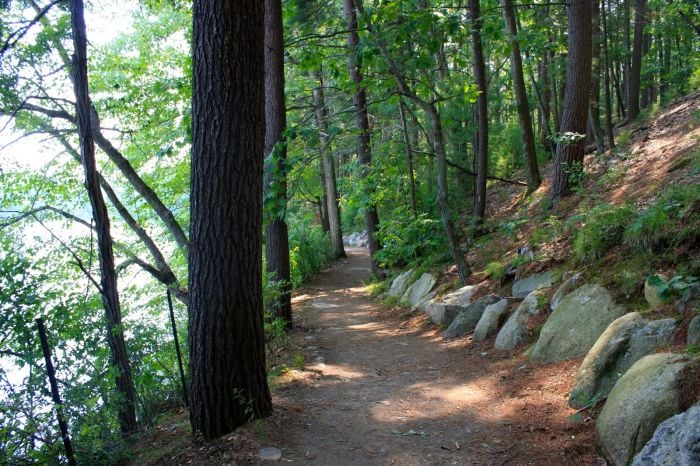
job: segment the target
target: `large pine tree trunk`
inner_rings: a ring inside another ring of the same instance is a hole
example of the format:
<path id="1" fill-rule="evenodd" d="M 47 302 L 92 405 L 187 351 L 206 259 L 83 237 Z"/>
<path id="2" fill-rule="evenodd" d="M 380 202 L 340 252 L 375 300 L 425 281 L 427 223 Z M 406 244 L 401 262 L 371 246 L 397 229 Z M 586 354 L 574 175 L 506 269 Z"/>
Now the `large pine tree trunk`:
<path id="1" fill-rule="evenodd" d="M 189 264 L 190 299 L 189 303 L 190 321 L 189 325 L 191 417 L 193 429 L 209 440 L 227 433 L 253 418 L 269 415 L 273 409 L 266 377 L 263 328 L 262 277 L 262 192 L 265 120 L 264 109 L 264 4 L 255 0 L 195 0 L 193 7 L 193 84 L 191 190 L 191 236 Z"/>
<path id="2" fill-rule="evenodd" d="M 627 120 L 632 121 L 639 115 L 640 109 L 640 96 L 641 76 L 642 60 L 644 45 L 644 29 L 646 22 L 646 0 L 636 0 L 635 7 L 634 36 L 634 41 L 629 81 L 627 109 Z"/>
<path id="3" fill-rule="evenodd" d="M 473 214 L 475 222 L 481 222 L 485 218 L 486 198 L 486 188 L 488 164 L 488 126 L 487 97 L 488 91 L 485 70 L 485 66 L 481 36 L 481 28 L 483 21 L 481 16 L 479 0 L 469 0 L 469 15 L 472 21 L 471 36 L 473 55 L 473 70 L 480 93 L 477 98 L 478 132 L 476 159 L 476 169 L 475 192 Z"/>
<path id="4" fill-rule="evenodd" d="M 610 64 L 608 44 L 607 19 L 606 15 L 605 0 L 602 0 L 601 16 L 603 32 L 604 69 L 605 110 L 605 122 L 607 141 L 609 148 L 611 149 L 615 147 L 614 140 L 614 135 L 612 121 L 612 101 L 611 94 L 610 71 Z"/>
<path id="5" fill-rule="evenodd" d="M 286 113 L 284 89 L 284 62 L 282 10 L 281 0 L 265 0 L 265 114 L 266 118 L 265 155 L 274 154 L 270 161 L 271 165 L 266 182 L 267 194 L 274 196 L 272 214 L 267 223 L 266 232 L 266 268 L 270 279 L 281 284 L 281 292 L 273 308 L 275 316 L 284 320 L 288 328 L 292 326 L 291 286 L 288 228 L 285 218 L 287 199 L 286 161 L 287 151 L 284 133 L 286 125 Z"/>
<path id="6" fill-rule="evenodd" d="M 74 47 L 74 53 L 72 70 L 74 87 L 76 98 L 76 116 L 81 149 L 82 164 L 84 169 L 86 189 L 90 200 L 97 237 L 101 277 L 100 290 L 106 317 L 107 328 L 106 335 L 113 365 L 116 369 L 115 381 L 118 392 L 123 399 L 118 409 L 121 432 L 126 435 L 138 429 L 135 411 L 135 393 L 123 331 L 119 298 L 108 212 L 100 189 L 95 157 L 95 148 L 91 123 L 91 107 L 88 90 L 87 57 L 87 44 L 83 0 L 70 0 L 70 8 Z"/>
<path id="7" fill-rule="evenodd" d="M 600 62 L 601 42 L 600 13 L 600 0 L 592 0 L 592 64 L 591 94 L 590 101 L 590 121 L 592 130 L 596 145 L 597 152 L 603 153 L 605 149 L 605 145 L 600 116 Z"/>
<path id="8" fill-rule="evenodd" d="M 588 113 L 590 91 L 592 40 L 591 15 L 591 0 L 571 0 L 567 9 L 568 17 L 568 48 L 567 79 L 560 133 L 572 133 L 585 136 Z M 571 185 L 570 175 L 573 170 L 582 169 L 584 153 L 584 138 L 578 138 L 574 141 L 563 140 L 559 142 L 555 159 L 552 186 L 550 194 L 553 199 L 557 199 L 570 193 Z"/>
<path id="9" fill-rule="evenodd" d="M 528 187 L 528 192 L 532 192 L 537 189 L 541 182 L 537 161 L 533 129 L 523 72 L 523 68 L 519 42 L 517 38 L 517 28 L 514 8 L 511 0 L 502 0 L 506 35 L 511 43 L 510 60 L 516 103 L 521 130 L 521 138 L 523 146 L 523 156 Z"/>
<path id="10" fill-rule="evenodd" d="M 357 126 L 359 131 L 357 145 L 358 158 L 360 163 L 361 175 L 364 180 L 363 186 L 369 186 L 367 180 L 371 164 L 370 132 L 367 108 L 366 90 L 362 82 L 363 78 L 357 56 L 359 43 L 358 26 L 354 0 L 344 0 L 344 11 L 348 33 L 348 68 L 351 79 L 355 86 L 355 91 L 353 95 L 353 101 Z M 364 216 L 365 228 L 367 233 L 371 264 L 371 271 L 377 277 L 383 278 L 386 274 L 379 266 L 375 257 L 381 247 L 377 238 L 379 223 L 379 217 L 377 207 L 372 201 L 367 201 L 364 208 Z M 374 189 L 368 188 L 364 194 L 365 198 L 370 199 Z"/>
<path id="11" fill-rule="evenodd" d="M 326 213 L 330 230 L 331 247 L 335 258 L 345 257 L 346 255 L 343 244 L 336 181 L 336 175 L 333 157 L 330 151 L 330 141 L 328 135 L 328 112 L 325 102 L 323 87 L 324 83 L 322 70 L 316 71 L 316 77 L 318 81 L 318 87 L 313 90 L 317 124 L 320 132 L 320 146 L 322 162 L 323 176 L 323 180 L 325 184 L 326 207 Z"/>

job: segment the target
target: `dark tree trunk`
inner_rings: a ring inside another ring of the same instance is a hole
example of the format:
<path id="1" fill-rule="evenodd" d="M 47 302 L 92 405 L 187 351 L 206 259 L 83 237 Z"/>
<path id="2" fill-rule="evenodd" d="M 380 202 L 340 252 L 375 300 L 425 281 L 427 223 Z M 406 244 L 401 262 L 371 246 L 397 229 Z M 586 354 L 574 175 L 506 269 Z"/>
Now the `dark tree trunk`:
<path id="1" fill-rule="evenodd" d="M 477 98 L 478 132 L 478 152 L 474 154 L 477 161 L 476 167 L 475 194 L 473 210 L 474 221 L 478 224 L 484 220 L 486 205 L 486 192 L 488 164 L 488 128 L 487 97 L 488 91 L 485 70 L 485 66 L 481 36 L 481 29 L 483 22 L 481 15 L 479 0 L 469 0 L 469 16 L 472 22 L 471 35 L 473 54 L 473 70 L 478 88 L 480 93 Z"/>
<path id="2" fill-rule="evenodd" d="M 660 87 L 660 98 L 662 103 L 666 103 L 669 99 L 670 90 L 669 84 L 671 77 L 671 42 L 667 33 L 663 39 L 663 50 L 662 71 Z"/>
<path id="3" fill-rule="evenodd" d="M 407 122 L 403 101 L 399 101 L 399 112 L 404 142 L 406 150 L 408 174 L 409 178 L 410 206 L 415 219 L 417 216 L 417 206 L 416 197 L 415 180 L 413 164 L 413 154 Z"/>
<path id="4" fill-rule="evenodd" d="M 632 121 L 639 115 L 640 109 L 640 94 L 641 76 L 642 58 L 644 46 L 644 29 L 646 22 L 646 0 L 636 0 L 635 7 L 634 36 L 634 42 L 629 82 L 627 109 L 627 121 Z"/>
<path id="5" fill-rule="evenodd" d="M 320 134 L 320 147 L 323 171 L 323 177 L 325 185 L 326 207 L 326 214 L 328 219 L 330 232 L 331 245 L 335 259 L 336 258 L 346 257 L 342 237 L 336 180 L 336 176 L 333 157 L 330 151 L 330 141 L 328 135 L 328 110 L 325 104 L 324 92 L 323 88 L 324 84 L 322 69 L 316 72 L 316 77 L 318 81 L 318 87 L 313 90 L 315 106 L 316 118 Z"/>
<path id="6" fill-rule="evenodd" d="M 571 0 L 567 8 L 568 18 L 568 47 L 567 84 L 560 132 L 578 135 L 585 135 L 588 114 L 589 98 L 590 94 L 592 38 L 591 19 L 591 0 Z M 571 185 L 570 175 L 572 170 L 576 168 L 582 169 L 584 153 L 584 139 L 578 138 L 574 141 L 560 141 L 557 147 L 552 184 L 550 195 L 555 200 L 570 193 Z"/>
<path id="7" fill-rule="evenodd" d="M 100 288 L 103 305 L 105 309 L 107 328 L 106 335 L 111 354 L 112 363 L 116 369 L 115 381 L 118 392 L 123 399 L 118 411 L 121 431 L 125 435 L 138 429 L 135 411 L 135 393 L 123 331 L 119 298 L 108 212 L 100 188 L 96 167 L 94 142 L 91 123 L 91 107 L 88 90 L 87 57 L 87 44 L 83 0 L 70 0 L 70 8 L 74 47 L 74 53 L 72 70 L 74 87 L 76 98 L 76 116 L 81 149 L 81 156 L 84 169 L 86 189 L 90 200 L 97 237 L 101 277 Z"/>
<path id="8" fill-rule="evenodd" d="M 528 186 L 528 192 L 532 192 L 538 188 L 541 182 L 537 160 L 532 122 L 523 72 L 523 68 L 519 42 L 517 38 L 517 30 L 514 6 L 511 0 L 502 0 L 503 11 L 505 23 L 505 32 L 511 43 L 510 60 L 516 103 L 521 130 L 521 138 L 524 150 L 523 155 L 524 163 Z M 478 83 L 478 75 L 475 68 L 475 73 Z M 487 89 L 483 88 L 484 94 Z"/>
<path id="9" fill-rule="evenodd" d="M 604 139 L 600 116 L 600 62 L 601 42 L 600 13 L 600 0 L 592 0 L 592 71 L 590 105 L 590 125 L 595 140 L 596 148 L 598 153 L 603 153 L 605 149 Z"/>
<path id="10" fill-rule="evenodd" d="M 251 419 L 269 415 L 273 409 L 266 377 L 263 329 L 262 274 L 262 193 L 265 120 L 264 109 L 264 4 L 255 0 L 195 0 L 193 7 L 193 79 L 191 191 L 191 233 L 189 270 L 190 292 L 190 323 L 189 327 L 191 416 L 193 430 L 210 439 L 226 434 Z"/>
<path id="11" fill-rule="evenodd" d="M 357 54 L 359 43 L 359 36 L 357 32 L 358 25 L 354 2 L 353 0 L 344 0 L 344 11 L 348 33 L 348 67 L 350 76 L 355 88 L 353 96 L 353 103 L 355 111 L 356 122 L 359 131 L 357 145 L 357 152 L 361 170 L 361 175 L 364 180 L 363 186 L 368 186 L 368 177 L 371 166 L 370 130 L 368 117 L 366 91 L 362 82 L 363 78 Z M 364 207 L 364 215 L 365 229 L 367 233 L 371 264 L 371 271 L 376 277 L 384 278 L 385 273 L 380 267 L 375 258 L 376 254 L 381 248 L 377 236 L 379 225 L 379 217 L 376 204 L 370 200 L 373 194 L 373 188 L 369 187 L 364 194 L 367 201 Z"/>
<path id="12" fill-rule="evenodd" d="M 614 135 L 612 121 L 612 103 L 610 83 L 610 65 L 608 43 L 607 21 L 605 5 L 605 0 L 602 0 L 602 6 L 601 10 L 602 16 L 603 37 L 604 65 L 604 80 L 605 102 L 605 118 L 606 134 L 609 148 L 611 149 L 615 147 L 614 140 Z"/>
<path id="13" fill-rule="evenodd" d="M 551 98 L 551 93 L 548 75 L 549 73 L 549 62 L 548 58 L 549 54 L 546 50 L 538 67 L 539 80 L 540 80 L 542 88 L 542 94 L 540 98 L 540 125 L 541 129 L 540 138 L 540 143 L 544 148 L 549 149 L 550 143 L 547 137 L 551 135 L 551 132 L 549 131 L 551 112 L 550 102 Z"/>
<path id="14" fill-rule="evenodd" d="M 286 111 L 284 89 L 284 61 L 282 9 L 281 0 L 264 0 L 265 6 L 265 100 L 266 133 L 264 153 L 273 165 L 268 172 L 266 187 L 269 196 L 274 196 L 272 212 L 266 226 L 266 268 L 270 279 L 280 283 L 281 289 L 278 299 L 273 305 L 274 316 L 283 320 L 289 329 L 292 325 L 291 284 L 288 228 L 285 218 L 287 199 L 286 161 L 287 151 L 284 132 L 286 127 Z"/>

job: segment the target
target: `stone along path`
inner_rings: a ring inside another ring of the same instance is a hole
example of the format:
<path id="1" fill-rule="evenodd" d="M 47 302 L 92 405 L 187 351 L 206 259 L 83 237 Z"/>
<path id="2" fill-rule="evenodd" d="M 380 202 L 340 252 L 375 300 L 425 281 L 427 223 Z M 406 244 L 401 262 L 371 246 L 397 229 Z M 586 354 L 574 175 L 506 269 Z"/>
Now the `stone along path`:
<path id="1" fill-rule="evenodd" d="M 438 329 L 431 328 L 420 315 L 401 318 L 386 316 L 389 311 L 367 295 L 363 282 L 368 277 L 368 258 L 364 250 L 355 249 L 324 272 L 296 298 L 297 327 L 292 337 L 301 348 L 306 366 L 282 377 L 275 391 L 276 429 L 267 436 L 284 453 L 281 461 L 302 464 L 595 464 L 599 461 L 594 451 L 591 425 L 589 421 L 571 422 L 566 418 L 573 412 L 566 405 L 566 396 L 577 364 L 565 363 L 543 366 L 531 366 L 520 356 L 492 351 L 491 344 L 476 345 L 468 338 L 444 343 Z"/>

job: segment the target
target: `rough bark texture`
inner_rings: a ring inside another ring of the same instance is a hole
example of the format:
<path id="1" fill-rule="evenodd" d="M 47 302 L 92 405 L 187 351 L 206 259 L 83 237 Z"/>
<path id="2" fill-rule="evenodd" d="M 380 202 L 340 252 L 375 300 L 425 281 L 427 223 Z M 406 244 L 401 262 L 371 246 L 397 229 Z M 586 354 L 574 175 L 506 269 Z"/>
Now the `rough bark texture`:
<path id="1" fill-rule="evenodd" d="M 266 230 L 266 267 L 269 279 L 279 282 L 281 287 L 279 296 L 272 309 L 276 317 L 283 319 L 289 329 L 292 325 L 291 287 L 288 227 L 285 218 L 287 195 L 286 165 L 287 153 L 284 133 L 286 126 L 286 111 L 284 89 L 284 56 L 282 10 L 281 0 L 265 0 L 265 116 L 266 120 L 265 155 L 276 154 L 270 161 L 278 166 L 274 169 L 270 169 L 266 186 L 278 198 L 274 204 L 279 211 L 274 211 L 268 220 Z"/>
<path id="2" fill-rule="evenodd" d="M 417 208 L 414 169 L 413 164 L 413 154 L 405 111 L 403 102 L 399 101 L 399 114 L 402 127 L 402 132 L 406 151 L 409 182 L 410 205 L 414 218 L 417 217 Z"/>
<path id="3" fill-rule="evenodd" d="M 568 18 L 568 50 L 567 79 L 560 133 L 564 134 L 569 133 L 585 135 L 588 116 L 589 98 L 590 94 L 592 39 L 591 16 L 591 0 L 572 0 L 567 8 Z M 570 193 L 571 185 L 570 175 L 573 169 L 582 169 L 585 141 L 582 137 L 574 141 L 564 140 L 559 142 L 555 159 L 551 192 L 551 198 L 557 199 Z"/>
<path id="4" fill-rule="evenodd" d="M 266 378 L 263 333 L 262 274 L 262 187 L 265 120 L 264 101 L 263 3 L 256 0 L 195 0 L 193 7 L 193 108 L 191 188 L 191 228 L 189 274 L 190 279 L 189 326 L 191 418 L 193 430 L 210 439 L 225 434 L 253 418 L 271 414 L 272 406 Z"/>
<path id="5" fill-rule="evenodd" d="M 85 186 L 90 200 L 97 237 L 101 277 L 100 290 L 105 311 L 107 328 L 106 335 L 112 358 L 112 363 L 117 370 L 115 380 L 117 390 L 123 399 L 119 407 L 119 415 L 120 427 L 123 434 L 134 432 L 137 428 L 135 409 L 135 393 L 123 331 L 119 298 L 108 212 L 100 189 L 96 166 L 94 141 L 92 131 L 90 113 L 91 106 L 88 91 L 86 27 L 84 17 L 84 9 L 82 0 L 70 0 L 70 8 L 74 47 L 73 64 L 72 68 L 74 88 L 76 97 L 76 116 L 81 149 L 81 157 L 85 175 Z"/>
<path id="6" fill-rule="evenodd" d="M 471 35 L 473 54 L 473 70 L 480 93 L 477 100 L 478 139 L 475 153 L 476 169 L 475 191 L 473 213 L 476 222 L 481 222 L 485 218 L 487 173 L 488 167 L 488 129 L 487 98 L 488 90 L 485 72 L 485 66 L 481 36 L 481 28 L 483 21 L 481 17 L 480 0 L 469 0 L 469 15 L 472 22 Z"/>
<path id="7" fill-rule="evenodd" d="M 333 252 L 335 258 L 346 257 L 342 237 L 336 180 L 336 175 L 333 157 L 330 151 L 330 141 L 328 135 L 328 110 L 325 104 L 324 90 L 323 89 L 324 83 L 322 70 L 317 70 L 316 75 L 319 86 L 313 90 L 317 124 L 320 134 L 320 148 L 322 161 L 323 179 L 325 185 L 326 207 L 326 211 L 330 232 L 331 245 Z"/>
<path id="8" fill-rule="evenodd" d="M 357 30 L 358 25 L 354 2 L 353 0 L 344 0 L 344 11 L 348 33 L 348 68 L 351 79 L 355 86 L 355 91 L 353 95 L 353 102 L 358 130 L 357 153 L 361 168 L 361 175 L 365 181 L 364 186 L 368 186 L 367 179 L 371 165 L 370 131 L 367 110 L 366 90 L 362 82 L 363 78 L 357 54 L 359 43 L 359 36 Z M 377 207 L 373 202 L 369 202 L 365 205 L 364 212 L 365 231 L 367 232 L 371 263 L 371 271 L 377 277 L 383 278 L 385 273 L 378 264 L 375 257 L 381 247 L 376 237 L 379 225 L 379 217 Z M 368 187 L 364 194 L 365 198 L 371 198 L 374 189 Z"/>
<path id="9" fill-rule="evenodd" d="M 510 59 L 514 90 L 521 131 L 521 139 L 523 146 L 523 157 L 528 186 L 528 192 L 532 192 L 538 188 L 541 182 L 537 161 L 533 129 L 523 72 L 522 59 L 517 34 L 515 11 L 511 0 L 502 0 L 506 36 L 510 39 L 511 45 Z"/>
<path id="10" fill-rule="evenodd" d="M 607 143 L 609 148 L 611 149 L 615 147 L 614 140 L 614 135 L 612 121 L 612 101 L 611 94 L 610 71 L 610 64 L 608 44 L 607 22 L 605 4 L 605 0 L 602 0 L 601 12 L 602 30 L 603 35 L 602 40 L 602 45 L 604 53 L 604 80 L 605 102 L 605 133 L 607 137 Z"/>
<path id="11" fill-rule="evenodd" d="M 596 145 L 597 152 L 603 153 L 605 149 L 604 139 L 600 116 L 600 69 L 601 41 L 602 37 L 600 25 L 600 0 L 591 0 L 592 4 L 592 69 L 590 107 L 590 124 L 592 130 Z"/>
<path id="12" fill-rule="evenodd" d="M 636 0 L 635 5 L 634 38 L 631 67 L 629 77 L 629 86 L 627 95 L 628 99 L 627 106 L 627 120 L 632 121 L 639 115 L 640 109 L 640 93 L 641 77 L 642 59 L 644 44 L 644 27 L 646 23 L 646 0 Z"/>

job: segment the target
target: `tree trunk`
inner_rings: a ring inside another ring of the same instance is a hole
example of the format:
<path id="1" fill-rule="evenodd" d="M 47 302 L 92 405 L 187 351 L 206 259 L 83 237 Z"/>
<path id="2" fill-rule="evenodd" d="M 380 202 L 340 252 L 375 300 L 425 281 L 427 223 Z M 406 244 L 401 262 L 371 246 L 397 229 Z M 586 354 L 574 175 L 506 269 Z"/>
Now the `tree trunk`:
<path id="1" fill-rule="evenodd" d="M 644 29 L 646 21 L 646 0 L 636 0 L 635 7 L 634 36 L 634 42 L 630 74 L 627 107 L 627 121 L 631 122 L 639 115 L 640 109 L 640 92 L 641 78 L 642 58 L 644 46 Z"/>
<path id="2" fill-rule="evenodd" d="M 581 135 L 585 136 L 590 93 L 592 40 L 591 17 L 591 0 L 572 0 L 567 8 L 568 16 L 568 48 L 567 81 L 560 133 L 574 133 L 575 140 L 571 141 L 563 140 L 558 143 L 554 167 L 553 180 L 550 195 L 555 200 L 570 193 L 571 185 L 570 173 L 573 169 L 582 169 L 584 150 L 584 139 L 576 136 Z"/>
<path id="3" fill-rule="evenodd" d="M 600 60 L 601 42 L 600 13 L 600 0 L 592 0 L 592 71 L 590 105 L 590 121 L 591 127 L 595 141 L 597 152 L 602 154 L 605 150 L 605 145 L 600 116 Z"/>
<path id="4" fill-rule="evenodd" d="M 354 0 L 344 0 L 344 12 L 346 20 L 348 33 L 348 67 L 350 76 L 355 88 L 353 96 L 353 103 L 355 111 L 356 122 L 359 131 L 357 145 L 357 152 L 360 165 L 360 171 L 366 191 L 363 193 L 366 200 L 364 208 L 364 215 L 365 229 L 367 233 L 371 264 L 371 271 L 377 278 L 384 278 L 386 274 L 380 267 L 376 260 L 376 254 L 381 247 L 377 238 L 379 223 L 379 217 L 377 207 L 371 199 L 374 189 L 369 186 L 368 178 L 371 165 L 370 131 L 367 110 L 366 90 L 362 82 L 363 78 L 357 54 L 359 43 L 359 36 L 357 32 L 358 26 Z"/>
<path id="5" fill-rule="evenodd" d="M 517 28 L 514 8 L 511 0 L 502 0 L 506 36 L 511 42 L 510 58 L 515 97 L 521 130 L 521 138 L 524 150 L 523 155 L 524 163 L 528 186 L 528 192 L 533 192 L 539 187 L 541 180 L 538 167 L 532 123 L 523 73 L 523 68 L 519 42 L 517 38 Z M 478 75 L 475 68 L 475 73 L 478 83 Z"/>
<path id="6" fill-rule="evenodd" d="M 614 140 L 614 135 L 612 121 L 612 103 L 610 83 L 610 66 L 608 42 L 607 22 L 605 4 L 605 0 L 602 0 L 602 6 L 601 10 L 602 16 L 603 37 L 604 65 L 604 80 L 605 102 L 605 116 L 606 134 L 609 148 L 612 149 L 615 147 Z"/>
<path id="7" fill-rule="evenodd" d="M 223 435 L 252 419 L 269 415 L 273 409 L 266 377 L 263 328 L 262 273 L 262 205 L 263 155 L 265 143 L 264 84 L 264 4 L 255 0 L 195 0 L 193 7 L 193 78 L 191 192 L 191 227 L 189 273 L 190 288 L 189 323 L 191 418 L 193 430 L 210 439 Z"/>
<path id="8" fill-rule="evenodd" d="M 274 315 L 283 320 L 290 329 L 292 324 L 291 285 L 288 229 L 285 217 L 287 201 L 287 150 L 284 132 L 286 127 L 286 111 L 284 89 L 284 55 L 282 9 L 281 0 L 265 0 L 265 105 L 266 130 L 264 155 L 270 159 L 271 166 L 266 179 L 266 189 L 272 198 L 273 211 L 268 219 L 266 230 L 266 268 L 270 279 L 280 283 L 280 294 L 273 306 Z"/>
<path id="9" fill-rule="evenodd" d="M 488 91 L 485 70 L 485 66 L 481 36 L 481 29 L 483 22 L 481 15 L 479 0 L 469 0 L 469 16 L 472 22 L 471 35 L 473 54 L 473 70 L 480 93 L 477 98 L 478 132 L 478 151 L 476 155 L 477 164 L 475 186 L 475 194 L 473 212 L 475 225 L 480 223 L 485 219 L 486 199 L 486 191 L 488 163 L 488 128 L 487 97 Z"/>
<path id="10" fill-rule="evenodd" d="M 76 97 L 76 116 L 81 149 L 81 156 L 84 169 L 86 189 L 90 200 L 97 237 L 101 277 L 100 290 L 106 317 L 107 328 L 106 334 L 113 365 L 116 369 L 115 383 L 118 391 L 122 398 L 118 411 L 121 433 L 126 434 L 134 432 L 137 428 L 135 409 L 135 393 L 123 331 L 119 298 L 108 212 L 101 192 L 96 168 L 95 151 L 90 114 L 91 105 L 88 90 L 86 27 L 84 17 L 83 0 L 70 0 L 70 8 L 74 47 L 73 64 L 72 68 L 74 88 Z"/>
<path id="11" fill-rule="evenodd" d="M 316 75 L 319 86 L 313 90 L 315 106 L 316 118 L 320 134 L 320 146 L 325 186 L 325 194 L 327 202 L 327 207 L 326 212 L 329 224 L 330 232 L 331 245 L 335 259 L 336 258 L 346 257 L 342 238 L 336 181 L 334 162 L 330 149 L 330 142 L 328 136 L 328 111 L 325 103 L 323 87 L 324 83 L 322 70 L 317 70 Z"/>
<path id="12" fill-rule="evenodd" d="M 406 150 L 407 162 L 409 181 L 410 203 L 414 219 L 417 217 L 417 207 L 416 196 L 415 181 L 413 163 L 413 153 L 411 145 L 409 132 L 404 107 L 403 101 L 399 100 L 399 112 L 404 142 Z"/>

